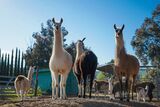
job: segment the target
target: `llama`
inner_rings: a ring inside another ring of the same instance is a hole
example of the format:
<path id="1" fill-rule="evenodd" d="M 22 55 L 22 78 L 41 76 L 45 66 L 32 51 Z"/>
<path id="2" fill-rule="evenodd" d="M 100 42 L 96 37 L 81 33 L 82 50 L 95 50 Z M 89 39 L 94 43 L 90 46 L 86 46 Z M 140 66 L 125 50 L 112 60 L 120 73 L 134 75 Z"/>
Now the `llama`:
<path id="1" fill-rule="evenodd" d="M 15 85 L 16 92 L 19 98 L 21 95 L 21 100 L 23 100 L 23 99 L 29 91 L 31 84 L 32 79 L 33 71 L 35 67 L 30 66 L 28 73 L 28 76 L 26 77 L 22 75 L 18 75 L 16 78 L 14 82 L 14 87 Z"/>
<path id="2" fill-rule="evenodd" d="M 76 46 L 76 56 L 74 65 L 73 70 L 74 68 L 74 73 L 77 79 L 78 83 L 78 88 L 79 90 L 78 97 L 81 97 L 82 93 L 81 86 L 82 88 L 82 80 L 83 82 L 83 98 L 85 98 L 85 97 L 86 81 L 88 76 L 90 76 L 90 83 L 89 98 L 91 98 L 91 94 L 92 90 L 93 81 L 95 74 L 95 73 L 97 66 L 97 58 L 95 54 L 91 51 L 84 51 L 83 46 L 84 48 L 84 43 L 82 42 L 86 39 L 85 38 L 82 40 L 78 40 Z"/>
<path id="3" fill-rule="evenodd" d="M 108 81 L 104 80 L 94 80 L 93 82 L 93 86 L 95 89 L 95 96 L 99 96 L 100 91 L 102 91 L 101 87 L 102 89 L 103 87 L 103 92 L 105 95 L 106 96 L 107 95 L 107 91 L 106 88 L 108 88 Z"/>
<path id="4" fill-rule="evenodd" d="M 147 84 L 145 88 L 141 87 L 138 87 L 137 90 L 137 101 L 139 102 L 142 97 L 143 102 L 147 101 L 146 100 L 146 97 L 148 93 L 149 89 L 149 86 Z"/>
<path id="5" fill-rule="evenodd" d="M 120 90 L 121 88 L 120 95 L 120 100 L 123 100 L 122 95 L 122 86 L 123 88 L 122 81 L 122 76 L 125 76 L 126 78 L 126 82 L 125 86 L 127 91 L 127 101 L 131 100 L 130 99 L 130 90 L 132 87 L 132 100 L 133 98 L 133 88 L 135 81 L 137 75 L 139 71 L 139 62 L 137 58 L 135 56 L 127 54 L 124 46 L 123 33 L 124 26 L 123 24 L 122 28 L 117 28 L 115 24 L 114 23 L 115 35 L 116 46 L 115 55 L 115 63 L 114 61 L 115 68 L 115 72 L 117 77 L 118 77 L 120 84 Z"/>
<path id="6" fill-rule="evenodd" d="M 115 99 L 113 95 L 113 81 L 112 77 L 108 79 L 108 85 L 109 83 L 108 92 L 109 96 L 110 100 L 111 100 Z"/>
<path id="7" fill-rule="evenodd" d="M 140 86 L 141 87 L 145 89 L 146 86 L 148 86 L 147 96 L 149 97 L 149 101 L 152 101 L 153 95 L 152 93 L 155 88 L 155 85 L 151 82 L 141 82 L 143 83 L 139 83 L 135 85 L 134 90 L 135 91 L 137 92 L 137 90 Z"/>
<path id="8" fill-rule="evenodd" d="M 52 54 L 50 58 L 49 67 L 51 72 L 52 82 L 52 99 L 57 99 L 58 97 L 58 79 L 59 75 L 61 76 L 60 87 L 60 99 L 65 99 L 67 98 L 66 93 L 66 82 L 67 78 L 72 66 L 72 57 L 63 47 L 63 37 L 61 29 L 61 25 L 63 21 L 62 17 L 60 23 L 55 22 L 55 21 L 54 17 L 52 20 L 54 24 L 55 27 L 54 32 L 54 38 L 53 45 Z M 55 92 L 56 90 L 56 94 L 55 96 Z"/>

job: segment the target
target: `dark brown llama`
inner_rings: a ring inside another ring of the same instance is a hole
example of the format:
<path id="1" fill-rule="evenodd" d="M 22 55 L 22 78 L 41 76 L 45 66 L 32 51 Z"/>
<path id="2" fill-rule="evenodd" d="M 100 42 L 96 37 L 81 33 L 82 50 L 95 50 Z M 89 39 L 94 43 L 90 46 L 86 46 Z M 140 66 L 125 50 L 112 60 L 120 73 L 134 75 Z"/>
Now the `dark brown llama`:
<path id="1" fill-rule="evenodd" d="M 115 33 L 116 50 L 115 51 L 115 63 L 114 61 L 115 68 L 115 72 L 117 77 L 118 77 L 120 84 L 121 88 L 120 95 L 120 100 L 123 100 L 122 93 L 122 86 L 123 88 L 122 81 L 122 77 L 125 76 L 126 78 L 125 86 L 127 91 L 127 101 L 129 101 L 130 97 L 130 90 L 132 86 L 132 100 L 133 98 L 133 88 L 135 81 L 137 75 L 139 71 L 139 62 L 137 58 L 135 56 L 127 54 L 124 46 L 123 33 L 124 26 L 123 24 L 122 28 L 117 28 L 116 25 L 114 25 Z"/>
<path id="2" fill-rule="evenodd" d="M 97 58 L 95 54 L 91 51 L 84 51 L 83 47 L 84 48 L 83 40 L 84 42 L 85 38 L 82 40 L 78 40 L 76 44 L 76 57 L 73 69 L 75 74 L 78 81 L 78 88 L 79 90 L 78 97 L 81 97 L 82 93 L 81 88 L 82 90 L 81 86 L 82 88 L 82 81 L 83 83 L 83 98 L 85 98 L 85 97 L 86 81 L 88 76 L 90 76 L 90 87 L 89 98 L 91 98 L 91 94 L 92 90 L 93 81 L 95 74 L 95 73 L 97 66 Z"/>

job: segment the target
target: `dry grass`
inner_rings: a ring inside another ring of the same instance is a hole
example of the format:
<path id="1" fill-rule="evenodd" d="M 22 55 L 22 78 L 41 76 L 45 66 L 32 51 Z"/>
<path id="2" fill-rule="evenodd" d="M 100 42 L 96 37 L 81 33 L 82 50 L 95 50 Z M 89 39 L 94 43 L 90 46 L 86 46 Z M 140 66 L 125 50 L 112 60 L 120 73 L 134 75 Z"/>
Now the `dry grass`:
<path id="1" fill-rule="evenodd" d="M 155 100 L 152 102 L 145 102 L 147 103 L 132 101 L 128 102 L 124 101 L 120 101 L 116 99 L 117 100 L 111 101 L 106 98 L 94 98 L 90 99 L 86 98 L 87 99 L 79 98 L 75 97 L 69 98 L 66 100 L 59 100 L 61 99 L 53 100 L 52 101 L 51 96 L 42 96 L 44 97 L 39 97 L 27 98 L 27 99 L 23 101 L 17 100 L 12 101 L 10 100 L 0 101 L 0 103 L 1 107 L 107 107 L 105 106 L 110 107 L 156 107 L 160 106 L 160 102 L 159 102 Z"/>

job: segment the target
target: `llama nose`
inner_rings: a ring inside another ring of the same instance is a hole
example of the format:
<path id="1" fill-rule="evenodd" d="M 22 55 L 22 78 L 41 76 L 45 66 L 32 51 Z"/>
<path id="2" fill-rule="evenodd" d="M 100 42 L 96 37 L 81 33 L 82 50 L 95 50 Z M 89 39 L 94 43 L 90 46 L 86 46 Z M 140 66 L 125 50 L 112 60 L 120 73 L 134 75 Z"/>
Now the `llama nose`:
<path id="1" fill-rule="evenodd" d="M 58 30 L 58 26 L 56 26 L 57 31 Z"/>

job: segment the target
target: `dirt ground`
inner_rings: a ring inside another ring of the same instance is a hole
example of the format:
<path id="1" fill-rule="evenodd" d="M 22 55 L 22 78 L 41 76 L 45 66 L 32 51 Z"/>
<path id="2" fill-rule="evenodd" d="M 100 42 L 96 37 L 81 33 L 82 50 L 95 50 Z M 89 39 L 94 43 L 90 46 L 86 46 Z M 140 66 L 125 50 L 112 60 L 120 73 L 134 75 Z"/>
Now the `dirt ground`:
<path id="1" fill-rule="evenodd" d="M 119 101 L 118 99 L 111 101 L 109 99 L 105 98 L 91 98 L 93 99 L 85 98 L 87 99 L 74 97 L 69 98 L 66 100 L 62 100 L 58 99 L 56 100 L 52 100 L 51 97 L 47 96 L 43 97 L 35 98 L 28 98 L 23 101 L 18 100 L 16 101 L 4 100 L 0 100 L 0 107 L 160 107 L 160 102 L 156 101 L 150 102 L 144 102 L 146 103 L 133 101 L 128 102 L 124 101 Z"/>

